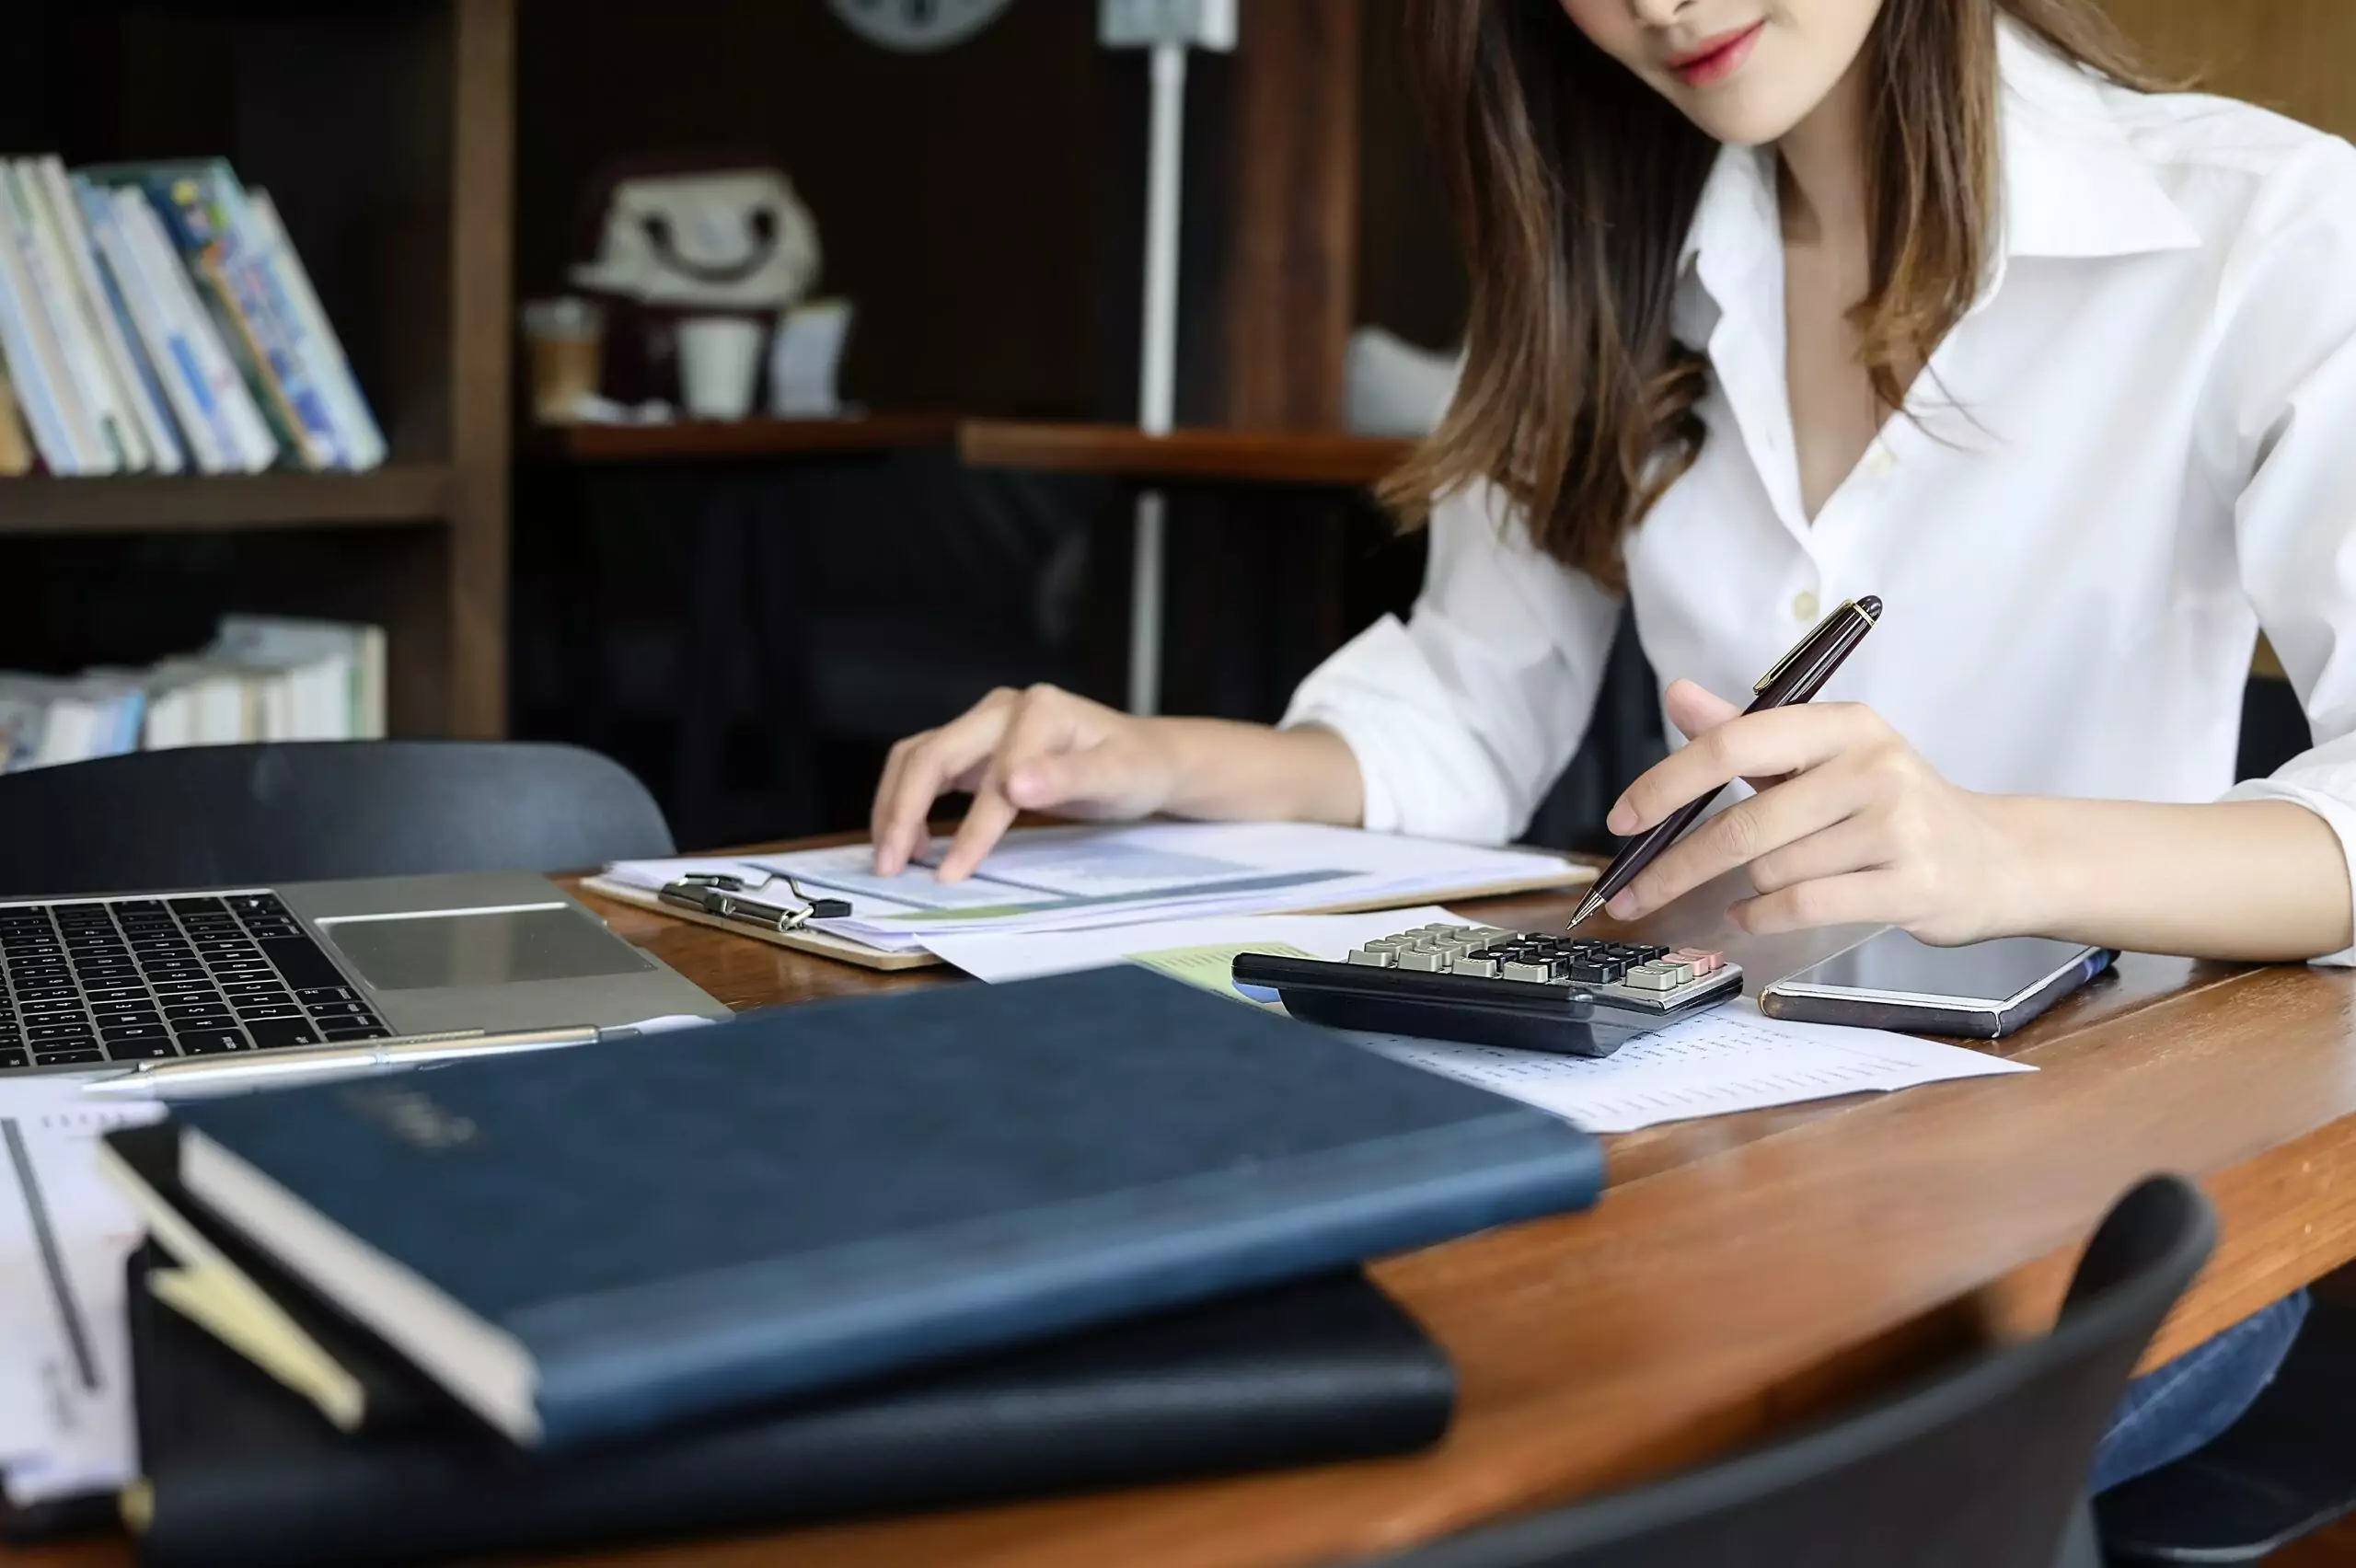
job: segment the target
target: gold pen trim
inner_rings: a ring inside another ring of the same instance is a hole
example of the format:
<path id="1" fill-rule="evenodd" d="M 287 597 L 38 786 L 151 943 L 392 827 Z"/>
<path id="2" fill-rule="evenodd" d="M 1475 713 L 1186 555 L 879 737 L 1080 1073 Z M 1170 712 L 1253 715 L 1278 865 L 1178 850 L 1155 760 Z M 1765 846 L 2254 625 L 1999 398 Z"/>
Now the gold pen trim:
<path id="1" fill-rule="evenodd" d="M 1814 645 L 1819 631 L 1842 615 L 1854 609 L 1866 617 L 1869 628 L 1876 624 L 1873 617 L 1858 606 L 1854 599 L 1845 602 L 1821 619 L 1762 676 L 1751 687 L 1754 695 L 1762 693 L 1786 672 L 1797 658 Z"/>

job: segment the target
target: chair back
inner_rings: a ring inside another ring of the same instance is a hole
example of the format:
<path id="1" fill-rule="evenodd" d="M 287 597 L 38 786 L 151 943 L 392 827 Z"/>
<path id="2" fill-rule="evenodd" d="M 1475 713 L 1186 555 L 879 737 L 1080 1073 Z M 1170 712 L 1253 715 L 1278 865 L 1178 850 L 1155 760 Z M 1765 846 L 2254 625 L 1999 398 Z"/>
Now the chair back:
<path id="1" fill-rule="evenodd" d="M 0 895 L 84 894 L 484 870 L 564 870 L 676 852 L 663 813 L 637 778 L 607 758 L 574 746 L 516 743 L 394 741 L 225 745 L 141 753 L 0 776 Z"/>
<path id="2" fill-rule="evenodd" d="M 1980 1354 L 1845 1418 L 1731 1460 L 1635 1491 L 1459 1536 L 1392 1561 L 1392 1568 L 2051 1568 L 2087 1548 L 2081 1501 L 2095 1448 L 2148 1341 L 2213 1248 L 2215 1217 L 2198 1190 L 2178 1177 L 2153 1177 L 2131 1191 L 2111 1210 L 2083 1255 L 2058 1324 L 2048 1336 Z"/>

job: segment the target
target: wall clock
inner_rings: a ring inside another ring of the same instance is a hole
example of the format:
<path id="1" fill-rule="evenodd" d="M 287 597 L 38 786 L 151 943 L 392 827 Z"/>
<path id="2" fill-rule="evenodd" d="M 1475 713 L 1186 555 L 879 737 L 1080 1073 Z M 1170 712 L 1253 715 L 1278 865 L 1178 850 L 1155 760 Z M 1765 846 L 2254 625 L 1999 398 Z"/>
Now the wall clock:
<path id="1" fill-rule="evenodd" d="M 830 0 L 831 8 L 843 22 L 870 41 L 901 52 L 922 52 L 943 50 L 976 34 L 1005 9 L 1010 0 Z"/>

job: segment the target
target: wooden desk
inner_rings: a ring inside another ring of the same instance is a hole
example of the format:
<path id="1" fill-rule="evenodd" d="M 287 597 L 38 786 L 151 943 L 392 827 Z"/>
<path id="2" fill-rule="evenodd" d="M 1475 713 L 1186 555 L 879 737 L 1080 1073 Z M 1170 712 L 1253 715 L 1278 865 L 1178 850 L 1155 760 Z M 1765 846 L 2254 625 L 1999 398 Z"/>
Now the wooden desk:
<path id="1" fill-rule="evenodd" d="M 2169 1168 L 2199 1177 L 2224 1216 L 2223 1246 L 2154 1347 L 2164 1358 L 2356 1255 L 2356 980 L 2346 974 L 2135 958 L 2001 1048 L 2042 1068 L 2037 1076 L 1968 1082 L 1667 1127 L 1612 1140 L 1611 1192 L 1594 1213 L 1521 1226 L 1380 1263 L 1377 1277 L 1448 1345 L 1461 1376 L 1461 1409 L 1449 1438 L 1423 1457 L 596 1556 L 576 1561 L 719 1568 L 949 1563 L 1032 1568 L 1261 1568 L 1347 1561 L 1686 1464 L 1821 1410 L 1986 1333 L 2020 1332 L 2050 1319 L 2075 1250 L 2109 1202 L 2144 1172 Z M 958 983 L 927 972 L 885 977 L 607 903 L 613 926 L 737 1007 Z M 1729 947 L 1758 976 L 1779 974 L 1836 944 L 1831 938 L 1738 940 L 1713 916 L 1725 901 L 1697 900 L 1641 928 L 1655 938 Z M 130 1560 L 122 1541 L 0 1555 L 0 1568 L 115 1568 Z M 1483 918 L 1537 926 L 1563 919 L 1568 899 L 1527 897 L 1481 905 Z"/>

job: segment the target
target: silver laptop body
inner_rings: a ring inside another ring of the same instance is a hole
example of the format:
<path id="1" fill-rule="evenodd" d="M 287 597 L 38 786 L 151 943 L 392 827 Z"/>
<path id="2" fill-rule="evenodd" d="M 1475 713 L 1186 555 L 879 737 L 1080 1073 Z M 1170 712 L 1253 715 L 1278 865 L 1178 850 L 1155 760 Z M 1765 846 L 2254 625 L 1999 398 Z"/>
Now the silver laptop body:
<path id="1" fill-rule="evenodd" d="M 599 918 L 546 878 L 525 871 L 496 871 L 129 894 L 0 900 L 0 1079 L 24 1073 L 106 1071 L 136 1062 L 342 1046 L 375 1039 L 473 1030 L 495 1032 L 589 1025 L 616 1034 L 656 1020 L 728 1018 L 729 1009 L 655 958 L 615 936 Z"/>

